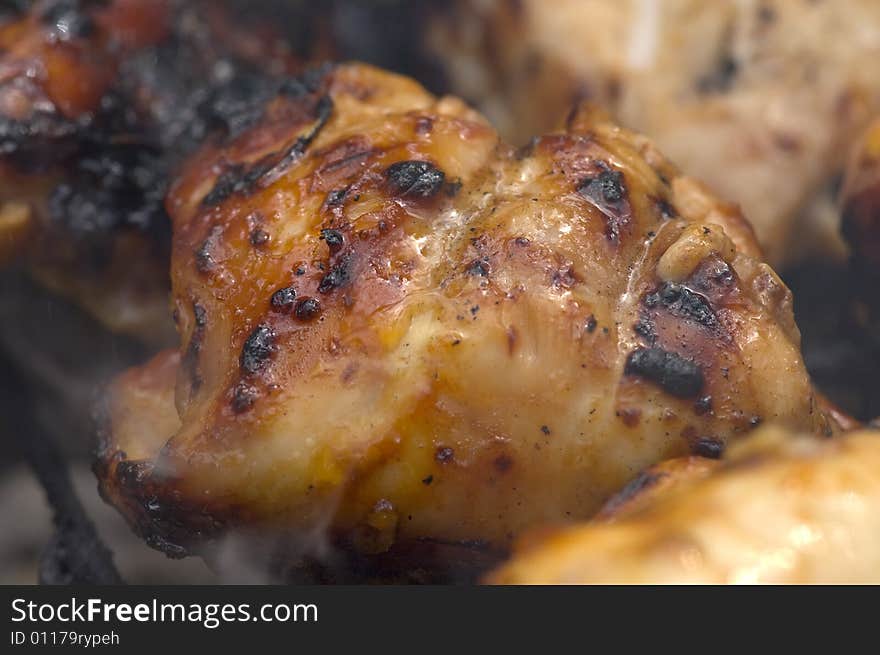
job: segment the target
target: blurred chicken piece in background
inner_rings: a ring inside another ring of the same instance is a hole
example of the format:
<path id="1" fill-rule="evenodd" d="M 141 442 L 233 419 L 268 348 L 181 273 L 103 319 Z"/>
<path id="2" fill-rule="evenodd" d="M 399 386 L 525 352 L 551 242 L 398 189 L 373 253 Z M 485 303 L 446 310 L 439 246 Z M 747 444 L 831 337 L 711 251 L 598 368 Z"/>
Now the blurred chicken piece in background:
<path id="1" fill-rule="evenodd" d="M 682 478 L 645 500 L 621 511 L 610 520 L 545 532 L 523 543 L 519 554 L 489 577 L 489 582 L 504 584 L 675 584 L 702 583 L 839 584 L 843 583 L 872 584 L 880 583 L 880 551 L 875 545 L 880 526 L 880 434 L 858 431 L 831 441 L 790 434 L 776 428 L 766 428 L 734 448 L 719 468 L 672 467 Z"/>
<path id="2" fill-rule="evenodd" d="M 880 3 L 873 0 L 802 1 L 791 0 L 457 0 L 451 8 L 437 9 L 428 27 L 428 46 L 444 67 L 452 91 L 478 104 L 508 137 L 519 143 L 552 127 L 576 100 L 589 99 L 609 109 L 621 124 L 649 135 L 681 169 L 706 181 L 721 197 L 740 203 L 753 225 L 772 265 L 786 264 L 814 251 L 839 256 L 844 252 L 837 234 L 838 214 L 830 198 L 848 147 L 880 105 Z"/>

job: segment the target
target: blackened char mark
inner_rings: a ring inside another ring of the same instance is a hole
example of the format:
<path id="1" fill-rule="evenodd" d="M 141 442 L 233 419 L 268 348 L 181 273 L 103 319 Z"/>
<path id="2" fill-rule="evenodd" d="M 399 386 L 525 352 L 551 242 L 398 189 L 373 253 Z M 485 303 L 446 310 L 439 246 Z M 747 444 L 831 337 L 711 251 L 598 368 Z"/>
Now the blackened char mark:
<path id="1" fill-rule="evenodd" d="M 254 329 L 246 340 L 240 358 L 240 369 L 247 375 L 253 375 L 263 368 L 276 349 L 276 336 L 274 331 L 269 325 L 261 324 Z"/>
<path id="2" fill-rule="evenodd" d="M 193 302 L 192 306 L 194 319 L 194 328 L 188 345 L 182 361 L 182 365 L 189 376 L 191 384 L 190 395 L 194 395 L 201 386 L 202 380 L 199 363 L 199 358 L 204 338 L 205 328 L 207 324 L 207 311 L 197 302 Z"/>
<path id="3" fill-rule="evenodd" d="M 612 169 L 600 162 L 601 170 L 598 175 L 582 179 L 577 189 L 580 195 L 588 200 L 606 216 L 606 235 L 611 242 L 618 243 L 622 228 L 629 222 L 631 216 L 631 210 L 627 196 L 627 190 L 622 172 Z"/>
<path id="4" fill-rule="evenodd" d="M 217 263 L 213 251 L 222 233 L 222 227 L 218 226 L 214 226 L 209 233 L 209 235 L 195 251 L 195 262 L 198 272 L 202 274 L 209 274 L 214 271 Z"/>
<path id="5" fill-rule="evenodd" d="M 709 328 L 718 328 L 718 320 L 711 306 L 706 298 L 683 285 L 667 281 L 654 292 L 645 297 L 645 305 L 649 308 L 664 307 L 674 316 L 693 321 Z"/>
<path id="6" fill-rule="evenodd" d="M 333 190 L 328 193 L 325 200 L 325 205 L 329 208 L 339 207 L 343 205 L 349 189 L 347 187 L 342 189 Z"/>
<path id="7" fill-rule="evenodd" d="M 287 170 L 303 156 L 308 148 L 328 122 L 333 112 L 333 102 L 330 96 L 326 95 L 319 98 L 316 108 L 316 124 L 309 133 L 297 139 L 291 147 L 287 149 L 283 156 L 264 173 L 259 181 L 259 186 L 264 189 L 277 181 Z"/>
<path id="8" fill-rule="evenodd" d="M 274 292 L 270 300 L 270 304 L 273 310 L 277 312 L 286 314 L 291 312 L 295 305 L 297 297 L 297 290 L 293 287 L 285 287 Z"/>
<path id="9" fill-rule="evenodd" d="M 654 345 L 658 338 L 655 325 L 652 319 L 644 313 L 633 327 L 635 332 L 646 340 L 650 345 Z"/>
<path id="10" fill-rule="evenodd" d="M 726 445 L 718 439 L 711 437 L 703 437 L 696 440 L 691 447 L 693 454 L 710 459 L 720 459 L 723 454 Z"/>
<path id="11" fill-rule="evenodd" d="M 251 409 L 254 404 L 259 397 L 259 390 L 255 387 L 245 382 L 241 382 L 233 388 L 231 406 L 234 413 L 239 414 L 243 413 Z"/>
<path id="12" fill-rule="evenodd" d="M 302 321 L 309 321 L 317 317 L 320 312 L 321 308 L 319 300 L 311 297 L 305 297 L 298 301 L 295 308 L 295 316 Z"/>
<path id="13" fill-rule="evenodd" d="M 288 148 L 267 155 L 249 167 L 241 164 L 232 165 L 217 178 L 214 186 L 202 200 L 202 205 L 206 207 L 216 206 L 233 195 L 249 196 L 256 191 L 270 186 L 286 173 L 288 169 L 304 155 L 309 146 L 328 122 L 333 110 L 333 103 L 331 97 L 325 95 L 318 99 L 315 110 L 316 122 L 314 126 L 306 135 L 298 137 Z"/>
<path id="14" fill-rule="evenodd" d="M 343 233 L 339 230 L 335 229 L 321 229 L 320 238 L 325 241 L 331 253 L 337 253 L 343 246 L 345 241 Z"/>
<path id="15" fill-rule="evenodd" d="M 349 253 L 345 253 L 333 264 L 331 270 L 321 279 L 318 289 L 320 293 L 325 294 L 348 284 L 351 280 L 353 276 L 353 256 Z"/>
<path id="16" fill-rule="evenodd" d="M 730 291 L 735 280 L 735 273 L 725 261 L 717 256 L 713 255 L 704 260 L 693 273 L 688 281 L 688 286 L 704 294 L 708 297 L 715 299 L 723 296 Z"/>
<path id="17" fill-rule="evenodd" d="M 388 167 L 386 175 L 391 191 L 396 195 L 407 197 L 428 198 L 433 196 L 439 192 L 445 182 L 445 173 L 429 162 L 414 160 L 397 162 Z"/>
<path id="18" fill-rule="evenodd" d="M 254 169 L 248 170 L 243 164 L 234 164 L 229 167 L 218 176 L 213 187 L 205 196 L 202 201 L 202 205 L 208 207 L 218 205 L 234 194 L 239 193 L 247 193 L 252 187 L 255 181 L 251 174 Z"/>
<path id="19" fill-rule="evenodd" d="M 682 398 L 692 398 L 699 395 L 704 385 L 704 377 L 701 369 L 697 364 L 674 353 L 658 348 L 638 348 L 630 354 L 625 365 L 625 374 L 644 378 L 656 384 L 669 394 Z"/>

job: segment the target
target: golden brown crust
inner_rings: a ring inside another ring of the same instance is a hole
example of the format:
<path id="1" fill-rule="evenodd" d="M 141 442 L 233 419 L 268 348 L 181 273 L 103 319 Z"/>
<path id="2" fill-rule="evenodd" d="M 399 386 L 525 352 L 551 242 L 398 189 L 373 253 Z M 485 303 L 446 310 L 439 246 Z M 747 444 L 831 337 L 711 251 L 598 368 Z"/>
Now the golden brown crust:
<path id="1" fill-rule="evenodd" d="M 435 98 L 411 81 L 364 66 L 345 65 L 323 71 L 302 94 L 276 97 L 260 124 L 227 143 L 207 145 L 186 167 L 167 200 L 174 227 L 172 280 L 182 353 L 173 396 L 182 427 L 161 446 L 135 462 L 116 438 L 136 416 L 111 405 L 100 473 L 102 490 L 154 543 L 174 552 L 202 549 L 210 539 L 234 530 L 283 531 L 295 542 L 320 532 L 360 554 L 379 554 L 417 542 L 473 543 L 502 552 L 525 527 L 592 514 L 638 470 L 664 459 L 709 450 L 715 453 L 765 419 L 820 433 L 833 428 L 815 402 L 798 350 L 788 291 L 770 268 L 749 256 L 758 250 L 739 213 L 685 182 L 646 140 L 583 112 L 573 115 L 569 130 L 547 135 L 519 152 L 501 142 L 486 121 L 453 98 Z M 116 382 L 110 396 L 123 399 L 140 384 L 136 375 Z M 139 507 L 149 500 L 159 521 Z"/>

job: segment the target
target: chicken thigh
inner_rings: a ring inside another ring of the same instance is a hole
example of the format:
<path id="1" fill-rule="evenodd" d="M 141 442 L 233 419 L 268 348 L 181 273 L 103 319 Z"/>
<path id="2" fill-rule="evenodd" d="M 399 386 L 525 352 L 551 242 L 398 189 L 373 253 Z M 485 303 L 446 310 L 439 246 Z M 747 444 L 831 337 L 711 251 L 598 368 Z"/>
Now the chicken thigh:
<path id="1" fill-rule="evenodd" d="M 367 557 L 426 544 L 454 544 L 477 553 L 503 553 L 522 530 L 544 522 L 589 517 L 639 469 L 688 452 L 713 457 L 764 420 L 829 435 L 837 425 L 818 402 L 802 363 L 788 290 L 762 258 L 749 226 L 734 206 L 720 202 L 695 181 L 678 173 L 647 139 L 617 127 L 587 106 L 571 114 L 566 127 L 518 150 L 502 142 L 486 120 L 455 98 L 435 98 L 412 81 L 362 64 L 313 70 L 267 102 L 260 121 L 240 134 L 209 144 L 186 164 L 167 201 L 173 228 L 172 283 L 181 347 L 119 377 L 105 397 L 97 472 L 103 494 L 152 545 L 174 555 L 204 552 L 230 534 L 277 535 L 300 554 L 318 540 Z"/>

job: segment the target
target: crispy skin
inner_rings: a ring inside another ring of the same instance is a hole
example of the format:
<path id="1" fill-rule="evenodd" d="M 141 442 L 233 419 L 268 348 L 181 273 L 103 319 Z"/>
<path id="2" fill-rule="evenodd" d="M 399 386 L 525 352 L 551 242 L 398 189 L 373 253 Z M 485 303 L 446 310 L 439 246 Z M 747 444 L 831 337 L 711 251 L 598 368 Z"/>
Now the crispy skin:
<path id="1" fill-rule="evenodd" d="M 168 319 L 169 220 L 163 206 L 168 180 L 179 162 L 207 138 L 234 134 L 258 118 L 265 100 L 300 63 L 278 34 L 247 12 L 236 13 L 222 3 L 167 0 L 40 0 L 0 18 L 0 216 L 17 218 L 15 222 L 0 221 L 1 259 L 21 261 L 42 284 L 76 302 L 110 328 L 155 343 L 171 343 L 174 331 Z"/>
<path id="2" fill-rule="evenodd" d="M 792 435 L 777 428 L 766 428 L 733 449 L 729 460 L 713 473 L 700 475 L 657 495 L 639 509 L 611 523 L 594 523 L 559 531 L 543 540 L 533 539 L 529 547 L 491 575 L 488 581 L 498 584 L 634 583 L 638 584 L 727 583 L 849 583 L 868 584 L 880 582 L 880 554 L 875 546 L 880 523 L 877 507 L 880 503 L 880 433 L 857 431 L 830 441 Z"/>
<path id="3" fill-rule="evenodd" d="M 810 247 L 833 253 L 839 215 L 829 199 L 848 146 L 880 106 L 880 70 L 871 63 L 880 59 L 880 4 L 872 0 L 809 2 L 802 0 L 716 0 L 621 0 L 491 1 L 461 0 L 431 23 L 430 48 L 445 66 L 453 90 L 486 109 L 489 116 L 517 141 L 545 131 L 578 99 L 586 98 L 610 108 L 618 121 L 655 139 L 661 149 L 687 173 L 703 178 L 720 196 L 742 204 L 774 266 L 790 261 Z"/>
<path id="4" fill-rule="evenodd" d="M 818 408 L 800 357 L 789 292 L 760 256 L 751 231 L 735 207 L 717 201 L 692 179 L 681 177 L 647 140 L 620 129 L 586 107 L 571 116 L 568 129 L 539 138 L 525 151 L 506 146 L 486 121 L 455 98 L 436 99 L 412 81 L 365 66 L 343 65 L 315 77 L 311 93 L 274 99 L 259 124 L 224 146 L 208 146 L 190 161 L 168 197 L 174 232 L 172 270 L 175 309 L 182 340 L 176 380 L 171 352 L 115 382 L 106 399 L 98 472 L 102 492 L 151 543 L 177 555 L 195 551 L 237 529 L 286 532 L 297 546 L 320 534 L 359 554 L 386 553 L 421 541 L 477 544 L 501 552 L 522 529 L 545 522 L 591 515 L 638 470 L 667 458 L 724 447 L 764 419 L 826 434 L 834 427 Z"/>

